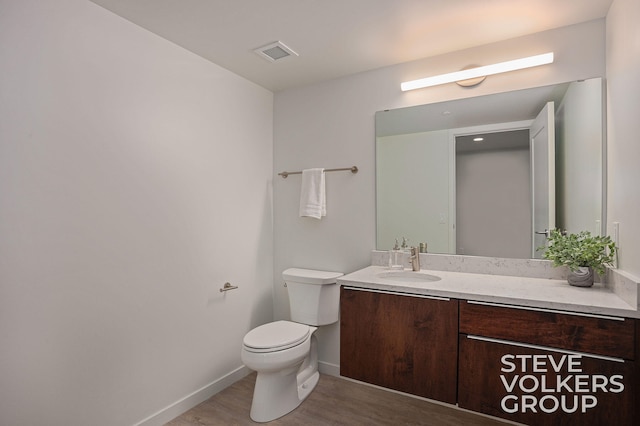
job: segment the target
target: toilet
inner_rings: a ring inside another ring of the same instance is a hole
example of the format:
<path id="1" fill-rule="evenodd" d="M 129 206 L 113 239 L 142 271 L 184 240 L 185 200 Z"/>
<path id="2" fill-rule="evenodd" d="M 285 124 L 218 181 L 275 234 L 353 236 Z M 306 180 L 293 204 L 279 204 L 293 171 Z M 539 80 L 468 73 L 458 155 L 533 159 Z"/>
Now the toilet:
<path id="1" fill-rule="evenodd" d="M 337 279 L 342 273 L 293 268 L 285 270 L 282 274 L 289 294 L 291 321 L 276 321 L 262 325 L 248 332 L 244 337 L 241 358 L 244 364 L 257 373 L 250 415 L 252 420 L 259 422 L 267 422 L 280 417 L 294 410 L 314 390 L 319 378 L 317 355 L 317 341 L 314 333 L 319 326 L 331 324 L 338 321 L 339 304 L 339 287 Z"/>

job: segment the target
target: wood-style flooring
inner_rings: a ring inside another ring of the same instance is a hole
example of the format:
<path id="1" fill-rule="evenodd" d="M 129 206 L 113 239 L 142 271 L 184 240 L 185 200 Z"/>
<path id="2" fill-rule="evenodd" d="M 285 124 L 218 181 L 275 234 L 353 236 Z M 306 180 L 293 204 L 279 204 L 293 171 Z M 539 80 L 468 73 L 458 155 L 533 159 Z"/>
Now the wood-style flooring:
<path id="1" fill-rule="evenodd" d="M 357 383 L 337 377 L 321 375 L 318 385 L 306 400 L 294 411 L 280 418 L 265 424 L 274 425 L 308 425 L 312 426 L 339 425 L 365 425 L 370 426 L 383 425 L 484 426 L 503 426 L 507 423 L 447 406 Z M 226 426 L 245 425 L 256 425 L 249 416 L 255 378 L 253 373 L 168 423 L 167 426 L 222 425 Z"/>

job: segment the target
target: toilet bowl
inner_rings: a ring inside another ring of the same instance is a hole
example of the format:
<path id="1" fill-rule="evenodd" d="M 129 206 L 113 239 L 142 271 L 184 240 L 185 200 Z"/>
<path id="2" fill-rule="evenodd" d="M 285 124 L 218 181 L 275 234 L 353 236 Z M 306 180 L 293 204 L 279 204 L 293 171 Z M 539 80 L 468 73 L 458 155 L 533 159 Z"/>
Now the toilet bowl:
<path id="1" fill-rule="evenodd" d="M 278 321 L 261 326 L 253 330 L 245 336 L 241 357 L 244 364 L 249 368 L 258 372 L 256 380 L 250 416 L 255 422 L 268 422 L 284 415 L 296 408 L 308 395 L 318 382 L 316 339 L 313 333 L 318 328 L 286 321 Z M 268 343 L 263 339 L 264 345 L 256 345 L 256 335 L 271 335 L 275 337 L 274 343 Z M 291 337 L 286 343 L 282 339 L 283 332 Z M 275 333 L 281 333 L 277 338 Z"/>
<path id="2" fill-rule="evenodd" d="M 257 373 L 250 415 L 255 422 L 268 422 L 289 413 L 301 404 L 315 387 L 319 379 L 317 355 L 317 340 L 314 334 L 318 326 L 334 323 L 338 321 L 339 287 L 336 282 L 341 273 L 292 268 L 283 272 L 290 298 L 291 314 L 292 321 L 276 321 L 262 325 L 248 332 L 244 337 L 241 355 L 242 362 Z"/>

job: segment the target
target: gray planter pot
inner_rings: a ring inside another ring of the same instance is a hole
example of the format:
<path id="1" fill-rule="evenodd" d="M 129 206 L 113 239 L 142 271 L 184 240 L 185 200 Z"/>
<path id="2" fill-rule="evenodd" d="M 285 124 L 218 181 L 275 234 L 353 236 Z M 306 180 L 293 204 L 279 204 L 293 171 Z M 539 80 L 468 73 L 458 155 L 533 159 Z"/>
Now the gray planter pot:
<path id="1" fill-rule="evenodd" d="M 583 287 L 591 287 L 594 282 L 594 273 L 593 268 L 589 267 L 581 267 L 575 271 L 569 271 L 567 279 L 570 285 L 574 286 Z"/>

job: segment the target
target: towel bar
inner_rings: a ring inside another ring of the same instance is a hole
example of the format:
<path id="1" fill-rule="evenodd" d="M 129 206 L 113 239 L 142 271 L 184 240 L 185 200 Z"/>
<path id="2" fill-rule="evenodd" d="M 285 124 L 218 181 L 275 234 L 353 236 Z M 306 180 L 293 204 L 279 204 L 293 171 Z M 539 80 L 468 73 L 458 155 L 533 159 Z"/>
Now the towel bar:
<path id="1" fill-rule="evenodd" d="M 327 172 L 342 171 L 350 171 L 354 174 L 358 172 L 358 167 L 356 166 L 351 166 L 353 167 L 343 168 L 326 169 L 323 171 Z M 295 174 L 302 174 L 302 171 L 290 172 L 284 171 L 277 174 L 283 177 L 287 179 L 288 175 Z"/>

